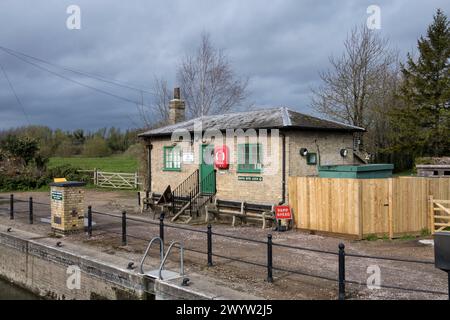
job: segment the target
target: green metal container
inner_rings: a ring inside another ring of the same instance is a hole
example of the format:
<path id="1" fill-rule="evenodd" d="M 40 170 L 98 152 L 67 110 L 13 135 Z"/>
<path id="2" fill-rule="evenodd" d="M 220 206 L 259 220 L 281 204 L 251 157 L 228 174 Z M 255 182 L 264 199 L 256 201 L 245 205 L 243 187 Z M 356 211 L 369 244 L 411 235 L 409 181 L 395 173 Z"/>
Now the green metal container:
<path id="1" fill-rule="evenodd" d="M 366 179 L 387 178 L 392 177 L 392 173 L 394 166 L 393 164 L 369 164 L 365 165 L 327 165 L 318 167 L 319 177 L 324 178 L 343 178 Z"/>

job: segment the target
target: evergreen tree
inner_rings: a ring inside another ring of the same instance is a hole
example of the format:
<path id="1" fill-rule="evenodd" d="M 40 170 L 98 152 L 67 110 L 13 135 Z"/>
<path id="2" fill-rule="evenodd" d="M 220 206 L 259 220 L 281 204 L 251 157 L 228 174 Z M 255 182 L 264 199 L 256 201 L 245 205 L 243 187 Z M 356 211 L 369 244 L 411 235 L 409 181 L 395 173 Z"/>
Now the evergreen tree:
<path id="1" fill-rule="evenodd" d="M 397 150 L 406 150 L 417 156 L 441 156 L 450 155 L 450 24 L 442 10 L 438 9 L 434 17 L 434 21 L 428 28 L 426 37 L 421 37 L 418 41 L 418 56 L 417 61 L 408 53 L 406 65 L 402 65 L 403 81 L 400 91 L 400 97 L 404 103 L 402 107 L 396 110 L 392 115 L 393 124 L 395 128 L 394 145 Z"/>

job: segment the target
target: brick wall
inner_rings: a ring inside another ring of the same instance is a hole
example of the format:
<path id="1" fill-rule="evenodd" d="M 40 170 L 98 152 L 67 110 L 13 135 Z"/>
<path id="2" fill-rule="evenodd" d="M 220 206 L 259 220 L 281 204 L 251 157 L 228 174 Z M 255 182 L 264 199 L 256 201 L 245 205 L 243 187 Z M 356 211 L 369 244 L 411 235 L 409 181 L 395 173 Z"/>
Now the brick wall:
<path id="1" fill-rule="evenodd" d="M 271 156 L 276 149 L 278 154 L 272 159 L 278 161 L 269 174 L 267 167 L 261 173 L 237 173 L 237 163 L 232 161 L 228 170 L 217 170 L 217 199 L 243 201 L 270 204 L 276 204 L 281 200 L 282 184 L 282 140 L 280 135 L 277 142 L 273 141 L 269 135 L 267 140 L 262 142 L 264 155 L 263 159 L 267 160 L 267 156 Z M 300 156 L 299 149 L 305 147 L 311 152 L 319 153 L 315 142 L 319 143 L 321 164 L 353 164 L 353 137 L 353 133 L 297 131 L 286 132 L 286 177 L 291 176 L 306 176 L 317 175 L 317 165 L 307 165 L 305 157 Z M 152 192 L 162 193 L 167 185 L 171 185 L 172 189 L 176 187 L 198 168 L 199 158 L 200 142 L 195 142 L 193 146 L 195 163 L 191 164 L 182 163 L 180 171 L 164 171 L 164 164 L 163 147 L 174 145 L 169 136 L 152 139 Z M 234 137 L 234 149 L 230 150 L 231 158 L 237 158 L 237 144 L 243 142 Z M 263 181 L 239 181 L 240 176 L 257 177 L 262 177 Z M 349 152 L 347 158 L 342 158 L 339 153 L 341 148 L 347 148 Z M 212 142 L 215 145 L 227 144 L 227 138 L 223 136 L 223 140 Z M 286 185 L 286 198 L 288 193 Z"/>
<path id="2" fill-rule="evenodd" d="M 84 226 L 84 189 L 80 187 L 65 187 L 51 186 L 51 193 L 56 192 L 62 195 L 62 200 L 52 198 L 51 202 L 52 222 L 52 228 L 57 231 L 68 232 L 79 230 L 83 230 Z"/>
<path id="3" fill-rule="evenodd" d="M 305 157 L 300 155 L 300 148 L 307 148 L 309 152 L 315 153 L 319 156 L 320 149 L 320 165 L 337 165 L 354 164 L 353 151 L 353 133 L 333 132 L 293 131 L 286 134 L 287 138 L 288 176 L 318 176 L 317 165 L 308 165 Z M 344 148 L 348 149 L 348 156 L 344 158 L 340 156 L 340 150 Z"/>

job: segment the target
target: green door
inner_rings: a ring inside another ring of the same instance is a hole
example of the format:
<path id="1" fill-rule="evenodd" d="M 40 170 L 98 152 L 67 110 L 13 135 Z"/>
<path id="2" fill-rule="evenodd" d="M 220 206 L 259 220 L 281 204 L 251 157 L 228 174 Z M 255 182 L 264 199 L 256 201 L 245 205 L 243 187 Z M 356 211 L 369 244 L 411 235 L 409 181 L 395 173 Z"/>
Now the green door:
<path id="1" fill-rule="evenodd" d="M 209 145 L 203 144 L 205 145 L 201 145 L 201 150 L 200 154 L 201 158 L 201 162 L 199 172 L 200 170 L 200 189 L 202 193 L 209 194 L 215 193 L 216 185 L 215 177 L 214 172 L 214 145 Z"/>

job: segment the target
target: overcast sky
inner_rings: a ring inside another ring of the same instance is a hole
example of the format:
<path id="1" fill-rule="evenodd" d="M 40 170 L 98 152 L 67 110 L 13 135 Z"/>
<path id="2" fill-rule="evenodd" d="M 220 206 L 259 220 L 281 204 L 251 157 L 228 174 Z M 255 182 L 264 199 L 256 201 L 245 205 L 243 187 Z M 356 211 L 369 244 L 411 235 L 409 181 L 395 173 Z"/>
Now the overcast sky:
<path id="1" fill-rule="evenodd" d="M 401 0 L 379 1 L 345 0 L 328 1 L 310 0 L 179 0 L 163 1 L 135 0 L 124 1 L 112 0 L 42 0 L 38 1 L 0 0 L 0 45 L 56 64 L 122 81 L 133 86 L 150 90 L 154 76 L 166 78 L 171 86 L 175 86 L 176 66 L 186 52 L 191 52 L 199 44 L 201 32 L 209 32 L 214 45 L 225 50 L 237 74 L 249 77 L 250 96 L 247 102 L 259 107 L 286 106 L 305 113 L 312 113 L 309 107 L 311 88 L 319 84 L 318 72 L 327 68 L 329 55 L 342 53 L 342 43 L 350 29 L 355 25 L 365 23 L 369 15 L 366 11 L 369 5 L 378 5 L 381 9 L 381 29 L 376 31 L 389 38 L 392 46 L 398 49 L 402 57 L 409 51 L 415 50 L 417 38 L 425 32 L 437 7 L 450 14 L 450 0 Z M 139 123 L 136 105 L 81 86 L 11 56 L 0 50 L 0 63 L 5 70 L 23 106 L 24 111 L 18 104 L 3 73 L 0 71 L 0 129 L 23 125 L 30 123 L 65 129 L 82 128 L 92 130 L 103 127 L 116 126 L 123 128 L 136 127 Z M 140 101 L 140 94 L 135 91 L 110 85 L 55 68 L 32 60 L 28 60 L 71 79 L 132 101 Z M 81 10 L 81 30 L 69 30 L 66 26 L 67 15 L 66 10 L 69 5 L 78 5 Z M 152 95 L 145 94 L 146 105 L 151 103 Z"/>

